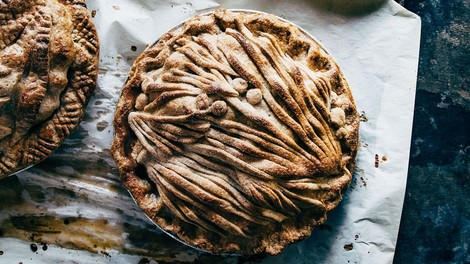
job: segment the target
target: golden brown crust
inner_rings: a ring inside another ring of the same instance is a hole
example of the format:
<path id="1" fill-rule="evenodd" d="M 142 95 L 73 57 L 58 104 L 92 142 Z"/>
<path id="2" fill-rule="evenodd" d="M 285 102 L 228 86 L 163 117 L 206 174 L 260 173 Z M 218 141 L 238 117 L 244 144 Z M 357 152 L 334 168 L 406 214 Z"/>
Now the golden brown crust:
<path id="1" fill-rule="evenodd" d="M 20 1 L 16 0 L 5 0 L 0 3 L 0 178 L 40 162 L 53 152 L 72 131 L 76 128 L 83 117 L 87 102 L 96 85 L 99 44 L 96 31 L 83 1 L 49 0 Z"/>
<path id="2" fill-rule="evenodd" d="M 350 182 L 357 150 L 359 120 L 353 98 L 346 81 L 337 64 L 319 45 L 295 26 L 274 16 L 260 13 L 232 12 L 220 9 L 213 13 L 194 17 L 178 28 L 164 35 L 155 45 L 148 48 L 135 62 L 118 104 L 114 122 L 116 133 L 111 152 L 118 164 L 124 183 L 144 212 L 159 226 L 187 244 L 215 253 L 232 253 L 251 254 L 262 253 L 277 254 L 287 245 L 310 235 L 313 228 L 326 220 L 326 214 L 338 204 L 346 187 Z"/>

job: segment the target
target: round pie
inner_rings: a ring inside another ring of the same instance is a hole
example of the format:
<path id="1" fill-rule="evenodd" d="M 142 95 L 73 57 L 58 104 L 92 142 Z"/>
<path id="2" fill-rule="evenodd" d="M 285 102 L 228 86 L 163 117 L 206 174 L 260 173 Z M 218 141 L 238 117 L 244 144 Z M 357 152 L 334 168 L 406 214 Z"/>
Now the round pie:
<path id="1" fill-rule="evenodd" d="M 46 0 L 5 0 L 0 2 L 0 178 L 4 177 L 41 161 L 51 154 L 76 127 L 82 119 L 87 102 L 96 85 L 99 45 L 97 35 L 85 5 L 84 1 Z"/>
<path id="2" fill-rule="evenodd" d="M 116 132 L 112 150 L 124 183 L 138 204 L 154 223 L 179 240 L 194 247 L 215 253 L 257 254 L 262 253 L 277 254 L 289 244 L 309 236 L 313 228 L 327 220 L 327 213 L 337 206 L 351 179 L 357 150 L 359 117 L 349 87 L 339 67 L 322 47 L 309 35 L 291 23 L 272 15 L 256 12 L 219 9 L 212 13 L 196 16 L 162 36 L 157 43 L 147 48 L 135 62 L 118 104 L 114 120 Z"/>

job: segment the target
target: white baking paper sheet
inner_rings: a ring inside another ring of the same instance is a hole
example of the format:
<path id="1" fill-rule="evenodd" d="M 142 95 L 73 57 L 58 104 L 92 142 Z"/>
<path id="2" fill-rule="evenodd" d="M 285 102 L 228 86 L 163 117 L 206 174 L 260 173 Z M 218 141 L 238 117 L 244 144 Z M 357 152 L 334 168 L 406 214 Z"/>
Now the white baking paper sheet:
<path id="1" fill-rule="evenodd" d="M 44 162 L 30 169 L 0 181 L 0 263 L 157 263 L 190 262 L 232 263 L 251 261 L 263 263 L 391 263 L 394 255 L 406 184 L 416 83 L 421 23 L 419 18 L 391 0 L 376 8 L 378 0 L 348 1 L 299 0 L 281 1 L 260 0 L 256 1 L 167 0 L 89 0 L 87 4 L 98 31 L 101 43 L 100 70 L 97 90 L 87 109 L 87 114 L 79 129 L 69 138 L 57 152 Z M 360 130 L 360 148 L 353 180 L 340 205 L 330 214 L 327 222 L 315 230 L 310 238 L 290 246 L 280 255 L 248 259 L 234 256 L 216 257 L 190 248 L 175 241 L 150 223 L 120 184 L 118 174 L 109 152 L 113 136 L 112 119 L 115 106 L 134 59 L 150 44 L 166 31 L 193 15 L 213 10 L 218 7 L 259 10 L 277 15 L 293 22 L 303 28 L 321 42 L 340 65 L 350 85 L 362 119 Z M 35 253 L 31 249 L 31 243 L 39 247 Z"/>

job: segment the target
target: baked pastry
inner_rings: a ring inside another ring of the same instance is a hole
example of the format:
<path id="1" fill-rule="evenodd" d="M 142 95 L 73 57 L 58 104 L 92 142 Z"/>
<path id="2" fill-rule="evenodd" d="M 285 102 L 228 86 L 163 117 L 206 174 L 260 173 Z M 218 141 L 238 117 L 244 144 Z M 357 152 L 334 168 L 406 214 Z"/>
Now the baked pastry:
<path id="1" fill-rule="evenodd" d="M 77 126 L 82 118 L 89 98 L 96 85 L 99 45 L 97 35 L 85 5 L 85 1 L 49 0 L 5 0 L 0 2 L 0 178 L 4 177 L 41 161 L 51 154 Z"/>
<path id="2" fill-rule="evenodd" d="M 119 167 L 123 182 L 144 212 L 161 228 L 187 244 L 214 253 L 230 253 L 249 254 L 262 253 L 277 254 L 287 245 L 310 235 L 313 228 L 326 221 L 327 215 L 339 202 L 351 179 L 357 150 L 359 120 L 354 101 L 346 81 L 337 64 L 311 37 L 294 25 L 275 16 L 263 13 L 220 9 L 212 13 L 196 16 L 163 36 L 140 55 L 133 66 L 118 103 L 114 121 L 116 133 L 111 152 Z"/>

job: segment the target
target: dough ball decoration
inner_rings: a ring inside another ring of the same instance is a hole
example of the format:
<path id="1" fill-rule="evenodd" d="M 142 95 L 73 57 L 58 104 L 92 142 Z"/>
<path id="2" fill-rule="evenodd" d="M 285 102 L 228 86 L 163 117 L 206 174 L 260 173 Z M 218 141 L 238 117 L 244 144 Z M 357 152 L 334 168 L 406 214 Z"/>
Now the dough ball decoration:
<path id="1" fill-rule="evenodd" d="M 192 246 L 215 253 L 233 253 L 250 254 L 261 253 L 278 254 L 289 244 L 309 236 L 314 227 L 326 221 L 328 212 L 338 205 L 351 179 L 357 150 L 359 117 L 349 88 L 338 66 L 320 46 L 297 27 L 272 15 L 219 9 L 211 14 L 196 16 L 163 36 L 137 59 L 122 92 L 115 116 L 116 134 L 112 149 L 113 155 L 119 166 L 123 181 L 145 213 L 160 227 L 180 240 Z"/>
<path id="2" fill-rule="evenodd" d="M 0 179 L 17 171 L 40 162 L 53 152 L 61 143 L 77 126 L 83 116 L 87 101 L 94 88 L 97 75 L 98 53 L 99 45 L 95 29 L 86 10 L 84 1 L 36 0 L 21 1 L 17 0 L 4 1 L 0 2 Z"/>

